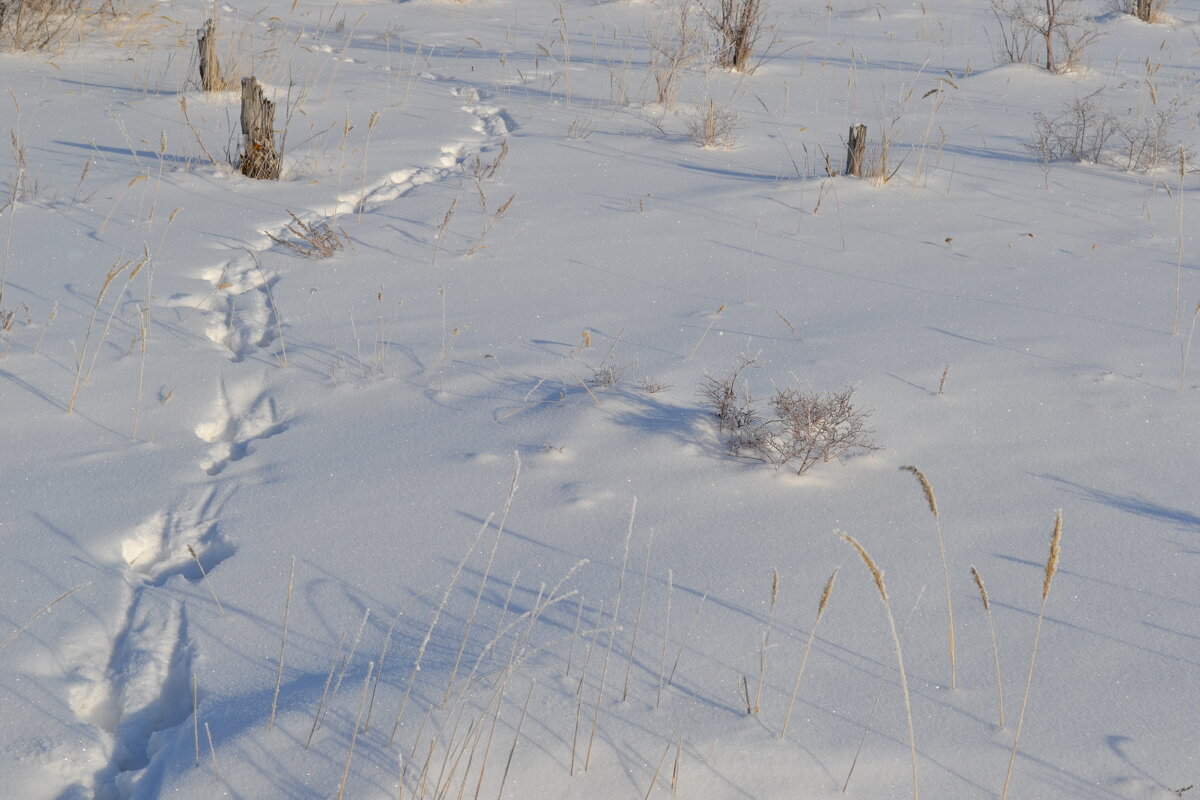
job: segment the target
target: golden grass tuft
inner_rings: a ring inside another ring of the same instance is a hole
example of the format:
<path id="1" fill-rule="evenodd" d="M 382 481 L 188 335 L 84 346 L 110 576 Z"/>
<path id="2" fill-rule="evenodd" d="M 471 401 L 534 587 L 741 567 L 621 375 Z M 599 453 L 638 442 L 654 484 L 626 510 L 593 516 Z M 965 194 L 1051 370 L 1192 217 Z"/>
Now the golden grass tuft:
<path id="1" fill-rule="evenodd" d="M 881 597 L 896 652 L 902 690 L 904 698 L 911 752 L 913 796 L 914 800 L 919 800 L 919 791 L 917 761 L 910 695 L 908 687 L 902 652 L 901 643 L 883 579 L 883 573 L 878 567 L 862 545 L 847 533 L 840 533 L 841 537 L 855 548 L 871 573 Z"/>
<path id="2" fill-rule="evenodd" d="M 940 516 L 934 492 L 930 483 L 924 474 L 917 467 L 909 465 L 899 468 L 903 471 L 912 472 L 917 478 L 923 490 L 928 506 L 935 521 L 935 528 L 939 546 L 939 552 L 943 568 L 948 618 L 948 644 L 950 664 L 950 685 L 952 689 L 956 688 L 956 650 L 955 631 L 949 570 L 943 536 L 940 525 Z"/>
<path id="3" fill-rule="evenodd" d="M 1050 552 L 1045 567 L 1045 574 L 1042 593 L 1042 598 L 1032 650 L 1029 671 L 1008 767 L 1001 794 L 1001 800 L 1006 800 L 1030 692 L 1045 611 L 1053 577 L 1057 573 L 1062 529 L 1062 511 L 1058 510 L 1051 540 Z"/>
<path id="4" fill-rule="evenodd" d="M 870 571 L 883 601 L 888 603 L 888 597 L 882 571 L 877 566 L 865 549 L 852 537 L 843 533 L 842 538 L 854 547 Z"/>
<path id="5" fill-rule="evenodd" d="M 913 473 L 919 481 L 923 490 L 932 515 L 936 518 L 940 517 L 935 496 L 931 484 L 923 473 L 917 467 L 910 465 L 899 467 L 903 471 L 908 471 Z"/>
<path id="6" fill-rule="evenodd" d="M 1056 520 L 1052 536 L 1050 552 L 1045 568 L 1045 574 L 1042 595 L 1043 602 L 1045 602 L 1049 594 L 1052 580 L 1056 572 L 1059 559 L 1061 534 L 1062 530 L 1062 513 L 1060 509 L 1056 515 Z"/>
<path id="7" fill-rule="evenodd" d="M 781 740 L 785 737 L 797 697 L 801 680 L 805 671 L 816 633 L 816 629 L 827 607 L 839 570 L 835 569 L 828 580 L 821 595 L 815 620 L 809 636 L 794 685 L 793 691 L 786 714 L 780 735 Z"/>
<path id="8" fill-rule="evenodd" d="M 971 566 L 970 571 L 978 589 L 987 620 L 992 640 L 997 688 L 998 702 L 998 725 L 1002 730 L 1005 726 L 1003 690 L 997 637 L 990 609 L 990 600 L 982 576 L 975 567 Z"/>

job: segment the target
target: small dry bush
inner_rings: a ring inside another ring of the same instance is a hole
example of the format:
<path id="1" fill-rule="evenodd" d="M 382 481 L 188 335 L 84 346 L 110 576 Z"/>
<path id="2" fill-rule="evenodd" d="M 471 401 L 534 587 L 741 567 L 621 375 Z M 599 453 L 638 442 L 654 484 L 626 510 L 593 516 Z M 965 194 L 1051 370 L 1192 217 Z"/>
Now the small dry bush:
<path id="1" fill-rule="evenodd" d="M 1181 156 L 1187 160 L 1190 154 L 1172 139 L 1172 133 L 1187 105 L 1187 98 L 1178 98 L 1155 104 L 1151 113 L 1145 116 L 1123 117 L 1101 103 L 1097 92 L 1065 103 L 1061 113 L 1052 117 L 1040 112 L 1034 115 L 1035 126 L 1033 140 L 1025 145 L 1045 162 L 1064 160 L 1102 164 L 1131 172 L 1151 170 L 1166 166 L 1177 166 Z"/>
<path id="2" fill-rule="evenodd" d="M 717 106 L 711 99 L 706 107 L 685 119 L 690 140 L 698 146 L 708 149 L 733 149 L 735 142 L 735 135 L 741 121 L 740 115 L 727 108 Z"/>
<path id="3" fill-rule="evenodd" d="M 991 0 L 991 11 L 999 26 L 999 37 L 996 54 L 998 62 L 1041 64 L 1050 72 L 1063 72 L 1079 66 L 1087 47 L 1101 36 L 1084 12 L 1081 0 Z"/>
<path id="4" fill-rule="evenodd" d="M 1166 21 L 1165 9 L 1169 4 L 1169 0 L 1111 0 L 1109 6 L 1110 10 L 1119 13 L 1134 15 L 1143 21 L 1151 23 L 1157 23 Z"/>
<path id="5" fill-rule="evenodd" d="M 341 227 L 334 228 L 328 223 L 306 223 L 289 210 L 292 221 L 281 233 L 291 234 L 289 238 L 278 237 L 268 232 L 264 232 L 272 241 L 308 258 L 321 259 L 328 258 L 341 249 L 350 241 L 349 237 Z"/>
<path id="6" fill-rule="evenodd" d="M 800 476 L 816 465 L 856 451 L 872 452 L 881 449 L 873 440 L 874 430 L 867 425 L 870 412 L 854 408 L 852 386 L 838 392 L 819 392 L 791 386 L 776 389 L 769 401 L 770 416 L 763 416 L 756 400 L 742 386 L 745 371 L 757 365 L 753 358 L 744 357 L 728 375 L 718 377 L 708 376 L 699 393 L 716 416 L 718 427 L 731 456 L 760 459 L 778 468 L 786 466 Z"/>
<path id="7" fill-rule="evenodd" d="M 718 40 L 716 59 L 719 66 L 743 73 L 753 73 L 758 63 L 754 59 L 763 34 L 766 9 L 765 0 L 716 0 L 715 8 L 705 8 L 705 14 Z"/>
<path id="8" fill-rule="evenodd" d="M 655 101 L 669 108 L 674 108 L 677 102 L 679 82 L 682 72 L 705 54 L 705 41 L 694 15 L 695 7 L 694 0 L 674 0 L 660 19 L 647 23 L 646 38 L 650 53 L 649 68 L 655 84 Z"/>
<path id="9" fill-rule="evenodd" d="M 54 50 L 94 12 L 84 4 L 84 0 L 0 0 L 0 48 L 8 50 Z M 103 9 L 111 11 L 111 3 L 106 3 Z"/>

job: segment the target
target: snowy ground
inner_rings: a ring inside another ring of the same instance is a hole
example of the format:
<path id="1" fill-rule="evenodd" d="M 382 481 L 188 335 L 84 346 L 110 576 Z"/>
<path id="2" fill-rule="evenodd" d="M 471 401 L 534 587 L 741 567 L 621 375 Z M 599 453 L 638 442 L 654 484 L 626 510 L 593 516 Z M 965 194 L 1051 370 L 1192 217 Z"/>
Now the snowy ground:
<path id="1" fill-rule="evenodd" d="M 1181 374 L 1200 290 L 1194 174 L 1042 160 L 1029 150 L 1035 118 L 1091 93 L 1126 122 L 1184 102 L 1169 141 L 1197 149 L 1200 1 L 1178 0 L 1154 26 L 1083 2 L 1101 37 L 1068 75 L 995 61 L 998 26 L 984 0 L 775 2 L 767 58 L 751 76 L 720 70 L 700 56 L 682 71 L 676 106 L 657 104 L 646 33 L 672 34 L 671 2 L 236 3 L 219 7 L 222 63 L 268 84 L 287 130 L 284 180 L 256 183 L 228 166 L 240 145 L 237 92 L 199 92 L 193 44 L 209 5 L 169 0 L 87 34 L 57 54 L 2 54 L 5 195 L 0 389 L 5 447 L 0 457 L 0 795 L 27 800 L 170 798 L 900 798 L 1000 797 L 1018 729 L 1056 511 L 1063 511 L 1061 558 L 1052 586 L 1007 796 L 1023 798 L 1172 798 L 1200 779 L 1197 757 L 1200 362 Z M 743 353 L 759 357 L 744 386 L 759 398 L 789 384 L 817 391 L 854 390 L 881 449 L 819 464 L 803 475 L 727 454 L 700 386 L 731 371 Z M 891 131 L 890 181 L 832 177 L 854 122 Z M 856 538 L 884 572 L 911 699 L 915 775 L 895 644 L 871 573 L 838 531 Z M 330 259 L 308 259 L 287 248 L 289 215 L 349 238 Z M 738 116 L 732 149 L 697 148 L 687 128 L 709 102 Z M 970 566 L 987 581 L 1005 698 L 1000 726 L 994 645 Z M 825 585 L 836 569 L 785 736 L 780 737 Z M 957 649 L 952 689 L 945 580 L 935 522 L 944 536 Z M 919 466 L 937 495 L 935 517 L 905 464 Z"/>

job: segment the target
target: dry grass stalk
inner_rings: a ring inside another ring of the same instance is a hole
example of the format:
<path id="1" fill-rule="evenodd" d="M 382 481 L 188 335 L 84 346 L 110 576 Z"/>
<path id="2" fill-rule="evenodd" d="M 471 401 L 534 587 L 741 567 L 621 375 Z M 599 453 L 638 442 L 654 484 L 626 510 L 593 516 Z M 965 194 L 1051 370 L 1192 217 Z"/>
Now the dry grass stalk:
<path id="1" fill-rule="evenodd" d="M 720 316 L 727 307 L 727 304 L 721 304 L 715 313 L 699 339 L 688 356 L 689 359 L 693 357 L 708 334 Z"/>
<path id="2" fill-rule="evenodd" d="M 147 251 L 143 256 L 139 261 L 130 260 L 122 262 L 119 258 L 107 273 L 97 296 L 81 348 L 76 355 L 76 372 L 67 412 L 71 414 L 79 392 L 89 380 L 116 312 L 120 297 L 114 302 L 107 321 L 93 352 L 90 365 L 85 374 L 84 367 L 88 355 L 89 345 L 95 323 L 107 292 L 119 276 L 128 271 L 121 295 L 141 269 L 151 259 Z"/>
<path id="3" fill-rule="evenodd" d="M 510 749 L 498 791 L 497 800 L 503 796 L 503 790 L 519 740 L 524 720 L 526 716 L 528 706 L 533 690 L 536 685 L 536 681 L 531 683 L 514 736 L 514 740 Z"/>
<path id="4" fill-rule="evenodd" d="M 998 725 L 1001 730 L 1005 727 L 1004 702 L 998 643 L 990 607 L 989 597 L 981 575 L 973 565 L 970 570 L 979 591 L 992 639 L 997 687 L 998 701 Z"/>
<path id="5" fill-rule="evenodd" d="M 287 637 L 290 604 L 292 596 L 296 558 L 293 554 L 291 564 L 282 627 L 282 635 L 277 674 L 268 726 L 268 731 L 272 730 L 276 713 L 284 663 L 284 656 Z"/>
<path id="6" fill-rule="evenodd" d="M 669 687 L 673 684 L 673 677 L 676 672 L 683 654 L 686 649 L 687 643 L 690 639 L 690 635 L 707 599 L 707 592 L 701 598 L 692 617 L 685 631 L 683 639 L 680 644 L 680 648 L 673 663 L 672 668 L 667 677 L 666 685 Z"/>
<path id="7" fill-rule="evenodd" d="M 514 469 L 508 494 L 505 501 L 498 526 L 480 582 L 471 612 L 468 618 L 452 671 L 442 701 L 442 707 L 448 702 L 474 622 L 490 573 L 494 559 L 518 485 L 521 466 L 521 461 L 518 453 L 514 452 Z"/>
<path id="8" fill-rule="evenodd" d="M 352 758 L 363 713 L 366 703 L 368 690 L 370 686 L 374 664 L 373 662 L 369 664 L 365 679 L 358 712 L 352 732 L 343 774 L 337 796 L 338 800 L 344 800 L 346 784 L 348 780 Z"/>
<path id="9" fill-rule="evenodd" d="M 679 751 L 682 746 L 682 738 L 679 734 L 680 729 L 691 709 L 691 704 L 681 713 L 660 759 L 653 774 L 644 800 L 649 800 L 657 781 L 663 765 L 672 748 L 676 748 L 676 754 L 671 781 L 672 795 L 677 784 L 680 755 Z"/>
<path id="10" fill-rule="evenodd" d="M 576 644 L 578 639 L 580 623 L 581 623 L 584 600 L 581 596 L 577 601 L 577 612 L 574 627 L 570 639 L 570 644 L 567 662 L 564 673 L 565 677 L 570 677 L 571 669 L 573 663 Z"/>
<path id="11" fill-rule="evenodd" d="M 410 603 L 419 600 L 438 587 L 432 587 L 405 602 L 396 613 L 385 637 L 377 663 L 378 667 L 375 671 L 375 679 L 367 711 L 367 716 L 363 726 L 364 733 L 368 731 L 373 711 L 374 700 L 384 667 L 384 663 L 390 644 L 391 639 L 397 625 Z"/>
<path id="12" fill-rule="evenodd" d="M 344 646 L 346 637 L 345 631 L 341 636 L 337 650 L 336 650 L 323 688 L 323 692 L 319 700 L 314 716 L 314 720 L 305 744 L 305 749 L 307 750 L 322 718 L 323 711 L 336 667 Z"/>
<path id="13" fill-rule="evenodd" d="M 586 645 L 581 671 L 581 676 L 576 690 L 577 698 L 574 727 L 572 739 L 571 756 L 569 770 L 569 775 L 573 776 L 575 771 L 578 737 L 580 725 L 583 696 L 583 687 L 586 680 L 588 666 L 595 641 L 594 634 L 591 641 Z M 604 611 L 601 606 L 601 616 Z"/>
<path id="14" fill-rule="evenodd" d="M 221 775 L 218 764 L 209 723 L 205 722 L 204 724 L 206 735 L 210 750 L 210 755 L 214 773 L 219 780 L 224 781 L 223 777 Z"/>
<path id="15" fill-rule="evenodd" d="M 6 648 L 14 641 L 40 617 L 52 610 L 54 606 L 76 592 L 90 585 L 92 581 L 89 581 L 78 585 L 60 595 L 54 600 L 40 609 L 34 614 L 6 640 L 0 646 L 0 652 Z"/>
<path id="16" fill-rule="evenodd" d="M 1184 251 L 1184 182 L 1187 170 L 1186 165 L 1187 158 L 1184 146 L 1179 144 L 1179 156 L 1178 173 L 1179 177 L 1178 192 L 1178 234 L 1175 309 L 1172 335 L 1180 335 L 1183 313 L 1182 288 L 1182 263 Z"/>
<path id="17" fill-rule="evenodd" d="M 1200 318 L 1200 302 L 1198 302 L 1194 310 L 1188 338 L 1183 348 L 1182 362 L 1180 376 L 1179 391 L 1182 392 L 1184 388 L 1186 372 L 1192 343 L 1196 329 L 1197 319 Z"/>
<path id="18" fill-rule="evenodd" d="M 200 563 L 200 558 L 195 549 L 189 544 L 187 548 L 188 553 L 196 563 L 196 566 L 200 568 L 200 576 L 204 581 L 204 585 L 208 587 L 208 593 L 212 595 L 213 602 L 217 604 L 217 611 L 221 611 L 221 617 L 225 616 L 225 609 L 221 605 L 221 601 L 217 599 L 217 593 L 213 589 L 212 582 L 208 580 L 208 573 L 204 571 L 204 565 Z"/>
<path id="19" fill-rule="evenodd" d="M 944 573 L 948 616 L 948 642 L 951 674 L 950 681 L 951 689 L 956 688 L 956 658 L 955 629 L 952 605 L 949 570 L 940 523 L 940 516 L 932 487 L 926 477 L 917 467 L 909 465 L 899 469 L 912 472 L 918 479 L 922 487 L 930 510 L 935 520 L 935 525 L 940 555 Z"/>
<path id="20" fill-rule="evenodd" d="M 1026 685 L 1007 771 L 1001 794 L 1001 800 L 1006 800 L 1032 683 L 1038 648 L 1046 606 L 1053 578 L 1056 572 L 1059 558 L 1062 527 L 1062 513 L 1060 509 L 1056 515 L 1055 525 L 1053 530 L 1049 555 L 1045 567 L 1042 596 Z"/>
<path id="21" fill-rule="evenodd" d="M 638 498 L 634 497 L 631 507 L 629 522 L 624 547 L 624 554 L 609 634 L 609 639 L 601 676 L 587 750 L 584 761 L 584 770 L 589 769 L 594 739 L 598 726 L 608 667 L 619 622 L 619 613 L 629 553 L 629 547 L 636 515 L 637 503 Z"/>
<path id="22" fill-rule="evenodd" d="M 765 682 L 766 662 L 769 645 L 769 639 L 780 587 L 778 570 L 773 569 L 769 611 L 767 623 L 763 636 L 760 654 L 760 664 L 758 680 L 752 714 L 759 714 L 763 687 Z"/>
<path id="23" fill-rule="evenodd" d="M 447 229 L 455 213 L 458 199 L 457 196 L 452 202 L 440 223 L 437 226 L 435 231 L 434 244 L 431 262 L 431 267 L 436 266 L 436 259 Z"/>
<path id="24" fill-rule="evenodd" d="M 842 533 L 842 538 L 854 547 L 871 573 L 881 598 L 888 621 L 896 651 L 907 719 L 912 765 L 913 800 L 919 800 L 919 791 L 916 750 L 910 697 L 899 635 L 895 623 L 882 572 L 861 544 L 848 534 Z"/>
<path id="25" fill-rule="evenodd" d="M 655 707 L 656 709 L 660 707 L 662 691 L 664 681 L 672 606 L 674 585 L 673 578 L 673 571 L 668 569 L 668 583 L 667 602 L 665 620 L 663 628 L 663 636 L 660 663 L 660 669 Z"/>
<path id="26" fill-rule="evenodd" d="M 388 744 L 390 746 L 401 723 L 405 709 L 417 675 L 420 670 L 422 661 L 442 612 L 447 604 L 450 595 L 467 561 L 477 545 L 484 531 L 490 526 L 493 515 L 489 514 L 480 528 L 447 585 L 441 601 L 431 621 L 418 652 L 392 731 L 389 737 Z"/>
<path id="27" fill-rule="evenodd" d="M 194 746 L 194 766 L 198 768 L 200 765 L 200 749 L 198 731 L 198 689 L 195 675 L 191 675 L 191 683 L 193 712 L 192 716 L 193 722 Z"/>
<path id="28" fill-rule="evenodd" d="M 817 627 L 825 611 L 840 569 L 835 569 L 825 585 L 819 604 L 814 624 L 810 632 L 795 682 L 793 690 L 780 735 L 781 741 L 785 737 L 791 718 L 801 682 L 815 638 Z"/>
<path id="29" fill-rule="evenodd" d="M 648 582 L 648 574 L 653 542 L 653 528 L 649 534 L 646 549 L 646 554 L 643 572 L 643 580 L 638 609 L 635 615 L 634 625 L 631 638 L 630 649 L 628 657 L 621 702 L 625 702 L 628 696 L 629 681 L 636 647 L 636 642 L 640 626 L 640 619 L 644 605 Z"/>
<path id="30" fill-rule="evenodd" d="M 512 205 L 517 198 L 518 194 L 512 194 L 507 199 L 492 215 L 488 217 L 474 245 L 466 252 L 465 256 L 470 256 L 481 250 L 486 248 L 486 240 L 488 235 L 495 226 L 498 223 L 507 216 Z"/>

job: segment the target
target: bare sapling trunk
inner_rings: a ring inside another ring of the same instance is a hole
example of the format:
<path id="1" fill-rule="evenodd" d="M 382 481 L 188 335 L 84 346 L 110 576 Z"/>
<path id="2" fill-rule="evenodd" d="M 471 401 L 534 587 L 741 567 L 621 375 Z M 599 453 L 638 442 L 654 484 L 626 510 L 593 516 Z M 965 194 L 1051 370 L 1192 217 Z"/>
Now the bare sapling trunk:
<path id="1" fill-rule="evenodd" d="M 207 92 L 220 91 L 226 89 L 226 83 L 222 75 L 216 48 L 216 26 L 213 19 L 208 19 L 203 29 L 198 32 L 198 40 L 200 83 L 203 91 Z"/>
<path id="2" fill-rule="evenodd" d="M 1141 21 L 1149 22 L 1151 18 L 1151 0 L 1137 0 L 1134 13 Z"/>
<path id="3" fill-rule="evenodd" d="M 280 173 L 280 159 L 276 149 L 274 137 L 274 122 L 275 104 L 265 98 L 262 87 L 256 79 L 252 76 L 242 79 L 241 110 L 241 125 L 243 136 L 243 150 L 238 168 L 242 174 L 255 179 L 278 180 Z"/>
<path id="4" fill-rule="evenodd" d="M 1058 7 L 1061 0 L 1045 0 L 1046 20 L 1044 32 L 1046 55 L 1046 69 L 1050 72 L 1055 72 L 1055 64 L 1053 54 L 1053 42 L 1057 21 Z"/>
<path id="5" fill-rule="evenodd" d="M 845 170 L 845 174 L 861 177 L 865 158 L 867 135 L 867 126 L 863 124 L 855 124 L 850 128 L 847 146 L 847 160 Z"/>

